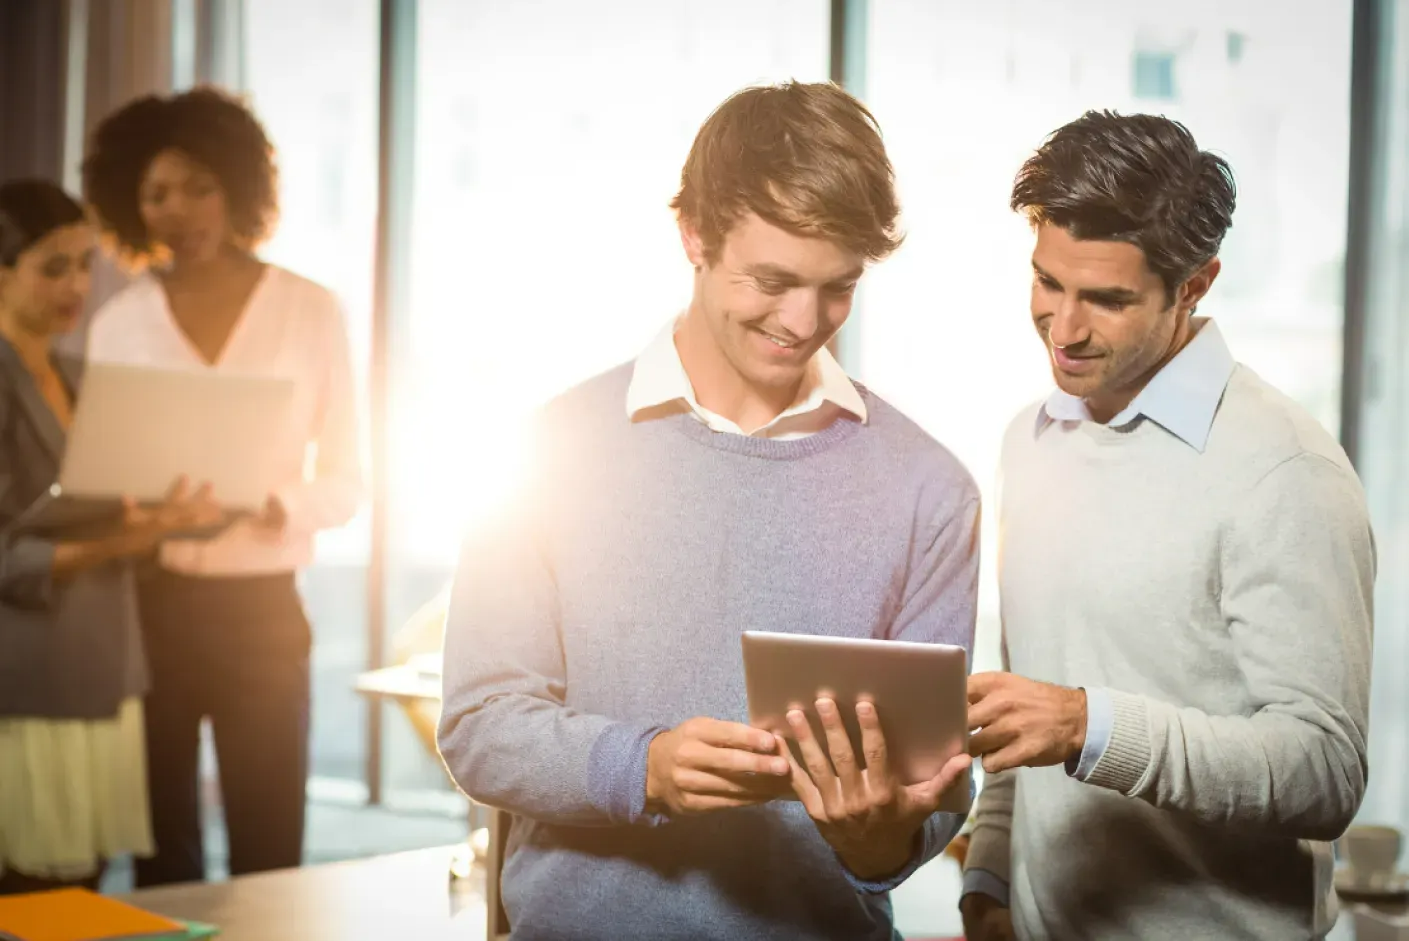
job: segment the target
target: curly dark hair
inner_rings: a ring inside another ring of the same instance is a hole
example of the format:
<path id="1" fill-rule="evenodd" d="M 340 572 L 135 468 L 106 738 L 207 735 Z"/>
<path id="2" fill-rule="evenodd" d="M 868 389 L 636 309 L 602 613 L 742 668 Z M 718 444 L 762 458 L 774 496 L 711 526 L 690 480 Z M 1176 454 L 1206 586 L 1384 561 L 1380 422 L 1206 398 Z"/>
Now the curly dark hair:
<path id="1" fill-rule="evenodd" d="M 146 96 L 135 100 L 105 118 L 94 131 L 83 167 L 84 193 L 96 212 L 105 231 L 114 237 L 126 255 L 141 258 L 149 257 L 154 247 L 141 216 L 139 195 L 142 179 L 155 156 L 169 149 L 179 150 L 214 173 L 226 197 L 232 231 L 252 246 L 271 235 L 278 213 L 276 168 L 273 148 L 257 117 L 238 99 L 214 88 L 204 87 L 171 96 Z"/>
<path id="2" fill-rule="evenodd" d="M 1220 157 L 1200 149 L 1185 125 L 1162 116 L 1143 114 L 1121 115 L 1111 111 L 1091 111 L 1054 132 L 1018 172 L 1010 200 L 1011 209 L 1025 213 L 1034 224 L 1050 223 L 1065 229 L 1076 239 L 1122 241 L 1141 249 L 1151 270 L 1161 278 L 1170 299 L 1187 278 L 1217 255 L 1236 206 L 1236 187 L 1230 166 Z"/>

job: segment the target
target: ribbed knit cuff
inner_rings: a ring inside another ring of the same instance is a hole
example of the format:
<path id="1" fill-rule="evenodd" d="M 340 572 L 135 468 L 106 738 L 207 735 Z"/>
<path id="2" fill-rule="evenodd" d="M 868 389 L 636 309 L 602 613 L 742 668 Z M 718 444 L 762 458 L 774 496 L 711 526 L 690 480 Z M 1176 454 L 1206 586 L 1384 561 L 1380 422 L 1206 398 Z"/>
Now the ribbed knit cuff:
<path id="1" fill-rule="evenodd" d="M 588 758 L 588 798 L 612 823 L 657 826 L 667 822 L 666 816 L 646 812 L 646 781 L 649 747 L 652 740 L 667 729 L 663 727 L 638 726 L 619 722 L 607 726 L 595 742 Z"/>
<path id="2" fill-rule="evenodd" d="M 1152 757 L 1148 711 L 1144 697 L 1110 690 L 1109 694 L 1113 710 L 1114 720 L 1108 745 L 1086 782 L 1127 795 L 1134 792 L 1147 773 Z"/>
<path id="3" fill-rule="evenodd" d="M 970 894 L 982 894 L 992 898 L 1004 907 L 1009 907 L 1010 889 L 1008 883 L 998 876 L 986 870 L 974 867 L 964 869 L 961 898 Z"/>

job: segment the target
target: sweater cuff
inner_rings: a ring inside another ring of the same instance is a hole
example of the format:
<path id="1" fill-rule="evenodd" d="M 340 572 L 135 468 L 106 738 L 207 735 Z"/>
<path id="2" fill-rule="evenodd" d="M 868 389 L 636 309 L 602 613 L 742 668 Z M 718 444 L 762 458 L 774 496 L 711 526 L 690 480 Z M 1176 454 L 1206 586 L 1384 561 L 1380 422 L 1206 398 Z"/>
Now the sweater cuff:
<path id="1" fill-rule="evenodd" d="M 1111 690 L 1107 691 L 1111 702 L 1113 717 L 1109 742 L 1105 750 L 1086 779 L 1087 783 L 1112 790 L 1128 796 L 1132 794 L 1147 774 L 1152 758 L 1148 710 L 1143 697 Z"/>
<path id="2" fill-rule="evenodd" d="M 969 894 L 981 894 L 992 898 L 1004 907 L 1008 907 L 1010 891 L 1008 883 L 998 876 L 986 870 L 978 868 L 972 868 L 964 870 L 961 899 Z"/>
<path id="3" fill-rule="evenodd" d="M 669 729 L 654 726 L 646 727 L 623 723 L 613 723 L 604 729 L 592 747 L 588 761 L 588 793 L 590 802 L 613 823 L 657 826 L 667 821 L 667 816 L 646 813 L 646 782 L 649 747 L 654 738 Z"/>

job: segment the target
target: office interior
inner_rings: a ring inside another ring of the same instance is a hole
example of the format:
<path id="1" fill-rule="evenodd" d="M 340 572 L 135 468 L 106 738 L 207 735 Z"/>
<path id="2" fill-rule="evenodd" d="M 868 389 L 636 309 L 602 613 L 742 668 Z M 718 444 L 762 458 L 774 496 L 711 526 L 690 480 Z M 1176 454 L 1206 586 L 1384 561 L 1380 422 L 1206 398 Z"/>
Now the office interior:
<path id="1" fill-rule="evenodd" d="M 1368 493 L 1378 550 L 1369 788 L 1359 819 L 1409 830 L 1409 512 L 1409 30 L 1409 0 L 1001 0 L 3 0 L 0 4 L 0 178 L 46 176 L 76 193 L 86 134 L 110 111 L 136 96 L 212 83 L 244 94 L 278 148 L 282 215 L 263 257 L 333 288 L 348 312 L 373 495 L 352 524 L 324 535 L 299 584 L 315 628 L 308 865 L 457 842 L 477 818 L 434 757 L 426 714 L 358 687 L 371 670 L 412 663 L 438 649 L 438 618 L 461 536 L 511 491 L 523 457 L 525 418 L 551 395 L 634 356 L 687 299 L 689 277 L 667 205 L 694 132 L 715 103 L 745 84 L 788 79 L 839 81 L 874 110 L 895 165 L 907 238 L 902 250 L 869 273 L 837 350 L 845 369 L 910 415 L 961 457 L 992 501 L 1000 438 L 1011 415 L 1046 393 L 1051 379 L 1027 315 L 1029 230 L 1006 206 L 1013 171 L 1047 133 L 1091 107 L 1168 114 L 1233 164 L 1240 194 L 1216 292 L 1200 312 L 1215 316 L 1237 357 L 1312 412 L 1346 447 Z M 942 856 L 895 894 L 897 926 L 909 936 L 958 935 L 959 866 Z M 975 671 L 999 666 L 994 514 L 987 514 Z M 90 307 L 116 292 L 128 275 L 112 262 L 101 264 Z M 217 827 L 208 846 L 218 878 L 222 851 Z M 117 865 L 105 887 L 122 892 L 128 875 Z"/>

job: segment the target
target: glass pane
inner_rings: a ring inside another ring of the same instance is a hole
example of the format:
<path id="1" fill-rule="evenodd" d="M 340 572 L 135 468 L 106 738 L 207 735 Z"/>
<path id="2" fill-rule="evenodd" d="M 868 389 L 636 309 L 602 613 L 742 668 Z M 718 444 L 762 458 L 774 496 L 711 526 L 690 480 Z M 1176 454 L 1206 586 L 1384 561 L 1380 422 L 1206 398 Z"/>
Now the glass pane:
<path id="1" fill-rule="evenodd" d="M 421 0 L 419 6 L 412 310 L 406 333 L 409 357 L 395 366 L 393 473 L 392 629 L 447 583 L 464 527 L 505 492 L 516 472 L 515 459 L 527 412 L 570 385 L 631 358 L 688 300 L 690 275 L 668 206 L 693 135 L 709 112 L 731 92 L 749 83 L 784 79 L 819 80 L 827 76 L 828 4 L 825 0 L 633 0 L 599 5 L 566 0 Z M 388 754 L 388 782 L 411 784 L 443 780 L 441 769 L 402 764 L 400 754 Z"/>
<path id="2" fill-rule="evenodd" d="M 263 257 L 332 289 L 345 307 L 358 382 L 365 388 L 369 349 L 377 188 L 378 0 L 244 0 L 244 70 L 248 95 L 276 148 L 280 175 L 281 214 L 276 235 L 263 251 Z M 316 778 L 364 779 L 365 706 L 352 690 L 353 678 L 367 663 L 366 575 L 370 542 L 366 511 L 347 527 L 320 535 L 314 564 L 303 573 L 301 584 L 314 629 L 311 774 Z M 309 54 L 311 36 L 318 36 L 316 54 Z"/>
<path id="3" fill-rule="evenodd" d="M 1050 367 L 1028 317 L 1031 232 L 1006 206 L 1015 171 L 1047 134 L 1091 107 L 1160 113 L 1185 122 L 1203 147 L 1226 155 L 1239 181 L 1238 208 L 1223 250 L 1223 272 L 1201 311 L 1217 318 L 1237 357 L 1305 405 L 1334 432 L 1337 426 L 1341 353 L 1341 273 L 1345 239 L 1351 2 L 1311 4 L 1291 18 L 1278 0 L 1223 0 L 1184 4 L 1133 4 L 1118 0 L 1015 0 L 1001 5 L 956 0 L 886 0 L 870 4 L 866 96 L 884 130 L 897 171 L 909 238 L 898 254 L 869 276 L 864 309 L 851 329 L 858 343 L 860 377 L 953 449 L 977 477 L 991 508 L 1001 435 L 1014 413 L 1051 390 Z M 988 512 L 977 670 L 997 666 L 994 513 Z"/>

